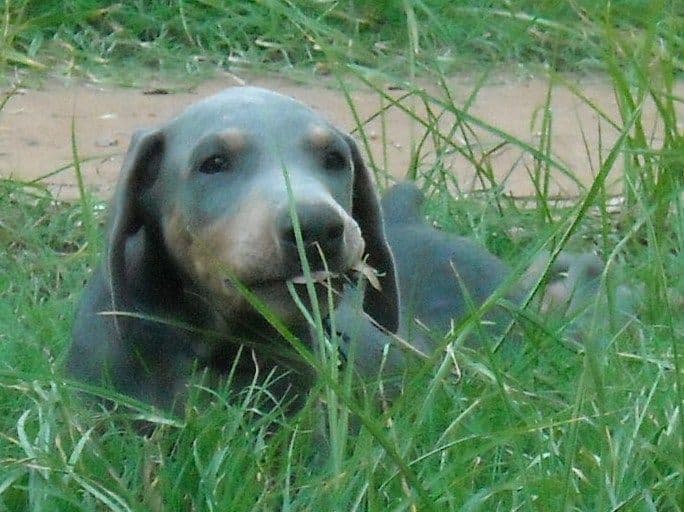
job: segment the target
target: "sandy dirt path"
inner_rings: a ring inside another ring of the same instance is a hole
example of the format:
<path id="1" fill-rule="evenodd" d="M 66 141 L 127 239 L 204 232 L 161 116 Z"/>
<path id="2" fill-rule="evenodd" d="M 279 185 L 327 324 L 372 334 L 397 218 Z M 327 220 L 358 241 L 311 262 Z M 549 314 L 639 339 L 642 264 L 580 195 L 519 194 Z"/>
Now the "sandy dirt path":
<path id="1" fill-rule="evenodd" d="M 158 125 L 178 113 L 187 105 L 207 95 L 240 83 L 235 77 L 227 76 L 206 81 L 191 91 L 152 95 L 150 90 L 111 87 L 88 83 L 65 84 L 52 79 L 37 89 L 22 90 L 8 101 L 0 116 L 0 176 L 33 180 L 72 163 L 71 126 L 73 118 L 79 156 L 87 185 L 99 196 L 108 197 L 111 193 L 131 134 L 138 128 Z M 566 88 L 559 86 L 552 89 L 552 148 L 554 158 L 572 172 L 583 185 L 590 184 L 599 164 L 599 155 L 606 156 L 618 132 Z M 483 86 L 469 113 L 533 146 L 538 147 L 541 122 L 541 113 L 548 87 L 546 80 L 497 79 L 496 83 Z M 373 161 L 379 168 L 398 178 L 405 176 L 411 161 L 411 147 L 423 136 L 425 129 L 399 108 L 392 107 L 384 115 L 384 130 L 380 117 L 372 121 L 366 127 Z M 279 77 L 262 77 L 244 80 L 246 84 L 268 87 L 292 96 L 308 104 L 345 130 L 355 127 L 351 110 L 340 91 L 325 85 L 301 85 Z M 534 160 L 518 147 L 508 144 L 492 155 L 491 164 L 498 179 L 505 179 L 506 190 L 517 196 L 531 195 L 534 190 L 529 175 Z M 598 106 L 620 125 L 618 111 L 611 87 L 598 78 L 574 83 Z M 451 155 L 443 159 L 464 190 L 482 187 L 474 178 L 473 166 L 461 157 Z M 43 180 L 59 197 L 69 199 L 79 195 L 72 167 Z M 352 94 L 360 118 L 367 119 L 384 105 L 377 92 L 358 87 Z M 551 193 L 564 196 L 576 196 L 579 187 L 555 168 L 552 172 Z M 455 78 L 449 82 L 450 95 L 464 102 L 474 87 L 466 80 Z M 483 152 L 501 142 L 497 136 L 477 128 L 478 141 Z M 420 166 L 429 167 L 435 159 L 434 145 L 428 144 L 423 149 Z M 426 114 L 415 99 L 401 102 L 421 117 Z M 645 108 L 648 125 L 657 135 L 652 105 Z M 440 121 L 440 127 L 446 134 L 453 123 L 453 116 L 449 115 Z M 385 90 L 395 98 L 402 97 L 404 90 Z M 619 166 L 609 180 L 619 183 Z M 461 144 L 460 135 L 454 134 L 450 140 Z M 684 95 L 684 83 L 679 83 L 678 94 Z"/>

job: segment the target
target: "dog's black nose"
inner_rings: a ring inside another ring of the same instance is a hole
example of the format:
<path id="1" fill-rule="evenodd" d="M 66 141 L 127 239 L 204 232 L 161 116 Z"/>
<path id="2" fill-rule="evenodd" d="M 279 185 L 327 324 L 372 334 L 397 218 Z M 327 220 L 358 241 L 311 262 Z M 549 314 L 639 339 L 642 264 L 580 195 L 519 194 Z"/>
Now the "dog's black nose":
<path id="1" fill-rule="evenodd" d="M 312 269 L 317 270 L 323 269 L 321 251 L 328 265 L 333 266 L 336 258 L 343 251 L 344 229 L 343 220 L 339 213 L 330 206 L 318 204 L 300 204 L 295 207 L 301 232 L 302 240 L 308 262 Z M 290 261 L 299 262 L 295 225 L 291 217 L 289 208 L 285 208 L 278 217 L 277 224 L 277 234 L 285 256 Z"/>

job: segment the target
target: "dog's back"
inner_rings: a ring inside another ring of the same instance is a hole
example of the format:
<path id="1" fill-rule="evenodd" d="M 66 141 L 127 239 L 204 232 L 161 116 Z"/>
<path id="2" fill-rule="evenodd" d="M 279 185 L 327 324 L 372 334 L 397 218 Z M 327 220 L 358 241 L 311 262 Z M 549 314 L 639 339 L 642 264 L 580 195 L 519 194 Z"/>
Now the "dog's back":
<path id="1" fill-rule="evenodd" d="M 387 237 L 394 254 L 405 326 L 410 332 L 414 317 L 437 333 L 443 334 L 448 331 L 453 320 L 457 321 L 482 304 L 502 285 L 510 273 L 510 269 L 500 260 L 481 246 L 467 238 L 440 231 L 427 224 L 422 213 L 424 196 L 414 183 L 403 182 L 388 190 L 382 199 L 382 207 L 385 218 Z M 497 324 L 504 318 L 488 318 Z"/>
<path id="2" fill-rule="evenodd" d="M 396 185 L 387 191 L 381 201 L 386 235 L 394 256 L 400 299 L 400 320 L 399 337 L 424 355 L 431 356 L 453 326 L 458 326 L 470 313 L 475 311 L 506 282 L 511 271 L 504 263 L 484 248 L 466 238 L 440 231 L 427 223 L 422 212 L 424 196 L 414 183 L 407 182 Z M 338 329 L 344 333 L 342 351 L 348 354 L 353 352 L 354 364 L 361 374 L 375 376 L 382 366 L 386 374 L 399 373 L 408 366 L 412 356 L 407 359 L 398 342 L 376 328 L 359 313 L 359 300 L 355 302 L 349 289 L 336 313 Z M 481 346 L 493 344 L 509 325 L 512 317 L 502 306 L 494 305 L 484 316 L 481 324 L 466 337 L 468 344 Z M 522 296 L 516 293 L 502 293 L 502 297 L 516 304 Z M 384 355 L 385 345 L 390 345 Z"/>

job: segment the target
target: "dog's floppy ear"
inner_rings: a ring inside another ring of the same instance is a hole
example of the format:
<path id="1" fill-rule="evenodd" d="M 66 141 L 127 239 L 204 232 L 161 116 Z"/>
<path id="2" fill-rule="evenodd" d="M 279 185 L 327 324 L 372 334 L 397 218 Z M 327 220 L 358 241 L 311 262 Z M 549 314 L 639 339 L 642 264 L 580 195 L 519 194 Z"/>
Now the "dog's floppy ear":
<path id="1" fill-rule="evenodd" d="M 105 266 L 105 275 L 111 287 L 113 309 L 118 310 L 125 306 L 123 289 L 126 273 L 125 251 L 127 239 L 139 231 L 143 224 L 143 213 L 141 205 L 141 196 L 158 176 L 163 148 L 163 137 L 159 131 L 141 130 L 134 134 L 123 163 L 116 191 L 110 207 L 110 227 L 107 243 Z"/>
<path id="2" fill-rule="evenodd" d="M 344 136 L 351 150 L 354 169 L 352 215 L 358 224 L 365 242 L 366 250 L 368 256 L 367 263 L 378 271 L 381 289 L 377 290 L 368 283 L 364 299 L 364 310 L 377 322 L 386 329 L 392 332 L 396 332 L 399 324 L 399 300 L 394 261 L 392 254 L 385 235 L 382 215 L 376 190 L 369 172 L 364 163 L 357 145 L 351 137 Z"/>

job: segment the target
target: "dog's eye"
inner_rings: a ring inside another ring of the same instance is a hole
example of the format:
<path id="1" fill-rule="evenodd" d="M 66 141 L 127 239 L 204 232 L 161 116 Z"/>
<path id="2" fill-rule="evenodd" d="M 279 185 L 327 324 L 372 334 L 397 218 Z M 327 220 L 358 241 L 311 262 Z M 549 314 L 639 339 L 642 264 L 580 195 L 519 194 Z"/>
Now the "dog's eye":
<path id="1" fill-rule="evenodd" d="M 326 169 L 331 170 L 335 170 L 344 168 L 348 166 L 348 160 L 345 154 L 343 154 L 340 150 L 334 149 L 330 149 L 324 153 L 323 158 L 323 164 Z"/>
<path id="2" fill-rule="evenodd" d="M 230 170 L 231 164 L 230 160 L 226 156 L 220 155 L 215 155 L 208 158 L 201 163 L 198 169 L 199 172 L 205 174 L 214 174 L 222 172 L 226 172 Z"/>

